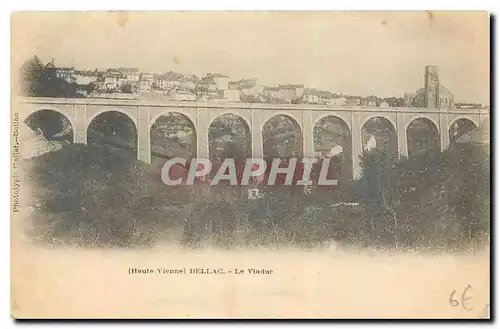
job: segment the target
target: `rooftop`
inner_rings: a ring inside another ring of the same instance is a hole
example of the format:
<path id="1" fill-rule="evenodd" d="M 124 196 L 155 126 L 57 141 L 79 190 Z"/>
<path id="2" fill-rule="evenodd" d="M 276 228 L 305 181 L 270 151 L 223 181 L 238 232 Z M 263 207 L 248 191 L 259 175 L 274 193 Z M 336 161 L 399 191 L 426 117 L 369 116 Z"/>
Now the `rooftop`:
<path id="1" fill-rule="evenodd" d="M 280 84 L 279 83 L 278 88 L 283 89 L 289 89 L 304 88 L 304 85 L 300 84 L 286 84 L 282 85 Z"/>
<path id="2" fill-rule="evenodd" d="M 155 75 L 155 79 L 162 80 L 173 81 L 177 81 L 181 80 L 182 76 L 183 75 L 173 72 L 169 72 L 167 73 Z"/>
<path id="3" fill-rule="evenodd" d="M 137 68 L 119 68 L 120 73 L 121 72 L 128 73 L 139 73 L 139 69 Z"/>
<path id="4" fill-rule="evenodd" d="M 229 78 L 229 77 L 220 73 L 208 73 L 207 76 L 207 78 Z"/>
<path id="5" fill-rule="evenodd" d="M 305 89 L 304 90 L 304 95 L 310 95 L 328 98 L 333 98 L 333 93 L 330 92 L 326 90 L 322 90 L 314 88 L 307 88 Z"/>
<path id="6" fill-rule="evenodd" d="M 251 88 L 255 86 L 256 84 L 256 80 L 258 79 L 252 78 L 248 79 L 241 79 L 238 81 L 230 81 L 229 84 L 237 85 L 237 88 L 240 89 Z"/>

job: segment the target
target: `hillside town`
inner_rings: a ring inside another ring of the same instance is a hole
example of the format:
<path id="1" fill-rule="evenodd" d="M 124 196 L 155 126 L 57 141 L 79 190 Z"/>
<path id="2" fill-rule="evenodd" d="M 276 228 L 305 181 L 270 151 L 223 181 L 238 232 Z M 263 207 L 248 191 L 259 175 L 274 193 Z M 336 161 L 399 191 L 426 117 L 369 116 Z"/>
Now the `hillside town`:
<path id="1" fill-rule="evenodd" d="M 275 86 L 268 86 L 261 84 L 257 78 L 250 78 L 232 79 L 228 76 L 220 73 L 208 73 L 202 77 L 192 74 L 185 74 L 176 72 L 154 73 L 142 72 L 137 68 L 116 68 L 85 70 L 65 67 L 54 67 L 57 77 L 75 86 L 79 97 L 142 99 L 165 101 L 196 101 L 295 104 L 314 104 L 335 107 L 415 107 L 438 108 L 484 108 L 490 106 L 469 102 L 457 102 L 452 92 L 439 82 L 438 66 L 425 66 L 425 86 L 411 93 L 405 93 L 404 96 L 384 97 L 373 95 L 366 96 L 348 95 L 315 88 L 309 88 L 301 84 L 279 84 Z M 434 88 L 429 84 L 436 84 L 439 88 Z M 429 94 L 432 89 L 433 96 Z"/>

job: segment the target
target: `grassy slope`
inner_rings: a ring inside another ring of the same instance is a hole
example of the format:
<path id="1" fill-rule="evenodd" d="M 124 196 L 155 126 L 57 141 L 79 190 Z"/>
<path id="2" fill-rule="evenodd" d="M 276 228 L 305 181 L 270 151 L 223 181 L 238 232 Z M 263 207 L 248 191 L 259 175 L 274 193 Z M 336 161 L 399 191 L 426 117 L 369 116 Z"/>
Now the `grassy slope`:
<path id="1" fill-rule="evenodd" d="M 70 145 L 60 150 L 24 161 L 25 179 L 33 185 L 33 197 L 29 202 L 32 207 L 37 232 L 33 232 L 38 239 L 42 235 L 53 242 L 69 236 L 84 244 L 95 244 L 132 245 L 146 243 L 164 228 L 172 225 L 176 218 L 180 218 L 175 210 L 183 207 L 170 207 L 186 200 L 187 192 L 181 188 L 169 188 L 162 184 L 159 174 L 160 163 L 149 165 L 137 161 L 134 154 L 124 152 L 111 146 L 98 146 Z M 170 211 L 165 211 L 166 206 Z"/>

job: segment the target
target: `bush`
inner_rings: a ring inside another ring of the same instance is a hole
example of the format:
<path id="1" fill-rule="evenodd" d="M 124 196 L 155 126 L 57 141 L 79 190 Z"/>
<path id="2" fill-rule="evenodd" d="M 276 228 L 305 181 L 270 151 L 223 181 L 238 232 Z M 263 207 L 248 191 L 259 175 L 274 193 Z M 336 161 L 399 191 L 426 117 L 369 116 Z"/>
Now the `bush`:
<path id="1" fill-rule="evenodd" d="M 372 238 L 374 243 L 380 243 L 386 247 L 407 248 L 434 248 L 452 250 L 463 249 L 489 235 L 489 153 L 475 145 L 455 145 L 440 154 L 430 154 L 409 160 L 405 159 L 391 165 L 385 162 L 384 154 L 373 152 L 363 153 L 362 160 L 363 175 L 358 183 L 361 202 L 371 223 Z"/>

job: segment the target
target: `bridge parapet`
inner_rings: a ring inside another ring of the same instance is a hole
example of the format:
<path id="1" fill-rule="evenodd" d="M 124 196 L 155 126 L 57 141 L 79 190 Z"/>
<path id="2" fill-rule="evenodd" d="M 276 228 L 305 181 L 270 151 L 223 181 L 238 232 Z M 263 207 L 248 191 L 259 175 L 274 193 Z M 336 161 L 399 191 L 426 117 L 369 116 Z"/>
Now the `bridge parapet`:
<path id="1" fill-rule="evenodd" d="M 124 106 L 157 107 L 191 108 L 240 109 L 281 110 L 325 111 L 342 112 L 383 112 L 432 113 L 481 114 L 485 115 L 489 114 L 489 109 L 455 109 L 453 108 L 445 109 L 407 107 L 387 107 L 359 106 L 355 107 L 308 104 L 289 104 L 255 103 L 232 102 L 222 103 L 215 102 L 183 101 L 165 101 L 122 99 L 84 98 L 57 98 L 35 97 L 23 97 L 18 99 L 21 103 L 34 104 L 50 104 L 54 105 L 58 104 L 65 105 L 74 104 L 112 106 Z"/>

